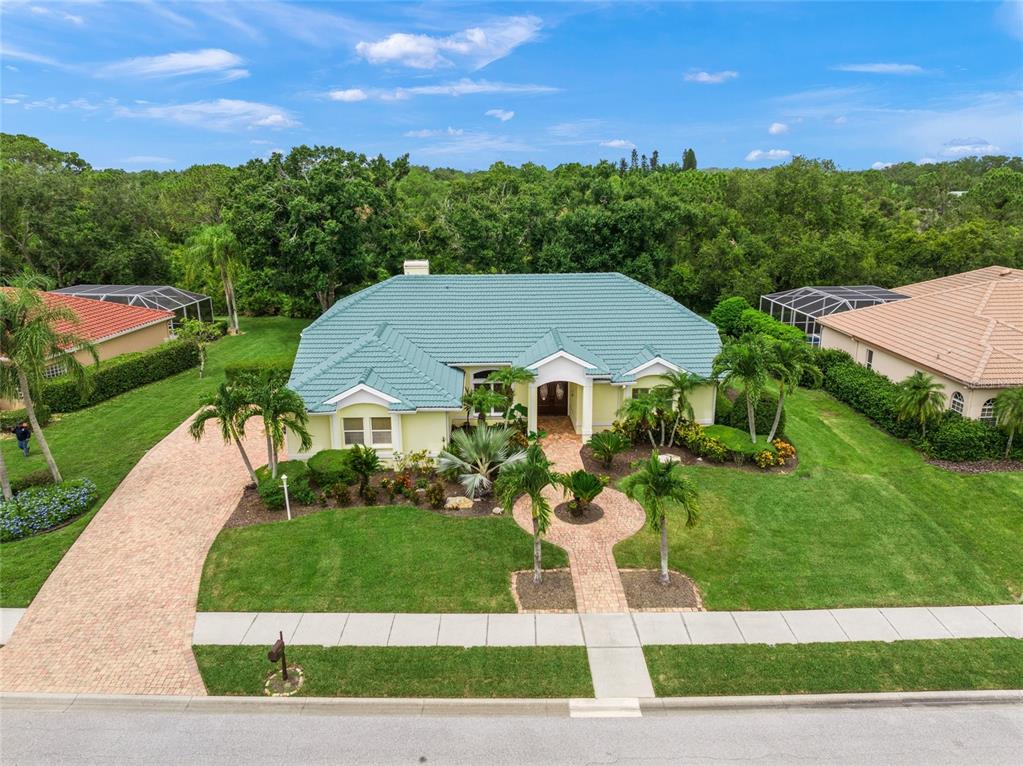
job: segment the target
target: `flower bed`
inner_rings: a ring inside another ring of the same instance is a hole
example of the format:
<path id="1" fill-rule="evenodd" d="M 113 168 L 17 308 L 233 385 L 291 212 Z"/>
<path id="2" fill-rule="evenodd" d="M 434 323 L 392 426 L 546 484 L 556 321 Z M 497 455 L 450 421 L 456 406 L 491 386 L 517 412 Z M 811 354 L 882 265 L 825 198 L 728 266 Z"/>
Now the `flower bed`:
<path id="1" fill-rule="evenodd" d="M 87 479 L 78 479 L 51 486 L 29 488 L 16 495 L 12 500 L 0 502 L 0 542 L 7 542 L 24 538 L 50 530 L 87 511 L 96 500 L 97 492 L 95 484 Z"/>

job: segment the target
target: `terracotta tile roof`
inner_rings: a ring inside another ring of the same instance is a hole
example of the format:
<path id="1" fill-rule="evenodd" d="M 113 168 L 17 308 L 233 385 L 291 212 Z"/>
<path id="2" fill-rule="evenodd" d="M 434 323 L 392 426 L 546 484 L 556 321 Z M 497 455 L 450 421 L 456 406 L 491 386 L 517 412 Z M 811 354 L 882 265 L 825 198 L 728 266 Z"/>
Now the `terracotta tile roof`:
<path id="1" fill-rule="evenodd" d="M 1023 270 L 995 265 L 970 271 L 911 284 L 895 288 L 895 292 L 914 297 L 925 295 L 936 292 L 1004 279 L 1023 279 Z"/>
<path id="2" fill-rule="evenodd" d="M 898 288 L 899 292 L 911 294 L 914 289 L 923 289 L 917 296 L 906 300 L 855 310 L 820 318 L 817 322 L 882 350 L 888 351 L 968 386 L 976 388 L 1023 386 L 1023 271 L 990 268 Z"/>

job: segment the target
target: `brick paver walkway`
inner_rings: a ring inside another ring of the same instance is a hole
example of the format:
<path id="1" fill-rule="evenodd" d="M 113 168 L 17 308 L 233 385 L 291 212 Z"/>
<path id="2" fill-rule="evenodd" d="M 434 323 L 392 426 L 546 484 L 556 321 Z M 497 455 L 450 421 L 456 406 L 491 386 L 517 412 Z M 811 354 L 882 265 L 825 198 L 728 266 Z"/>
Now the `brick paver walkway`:
<path id="1" fill-rule="evenodd" d="M 592 524 L 578 525 L 566 523 L 554 516 L 545 538 L 566 550 L 569 558 L 578 612 L 628 612 L 628 607 L 613 551 L 614 544 L 640 531 L 645 521 L 644 511 L 618 490 L 607 487 L 595 501 L 604 511 L 604 517 Z M 573 432 L 569 418 L 543 419 L 539 427 L 548 434 L 543 442 L 544 450 L 559 472 L 569 472 L 583 468 L 580 451 L 582 445 L 580 436 Z M 513 514 L 519 525 L 532 534 L 532 521 L 528 498 L 521 498 L 514 507 Z M 566 500 L 560 489 L 550 488 L 544 492 L 553 507 Z"/>
<path id="2" fill-rule="evenodd" d="M 187 420 L 146 454 L 114 492 L 49 577 L 19 623 L 8 645 L 0 650 L 0 688 L 7 691 L 200 695 L 206 693 L 191 651 L 198 585 L 208 548 L 237 503 L 248 477 L 235 446 L 224 444 L 212 427 L 203 441 L 196 444 L 187 433 Z M 254 460 L 260 459 L 261 433 L 249 436 L 249 452 Z"/>

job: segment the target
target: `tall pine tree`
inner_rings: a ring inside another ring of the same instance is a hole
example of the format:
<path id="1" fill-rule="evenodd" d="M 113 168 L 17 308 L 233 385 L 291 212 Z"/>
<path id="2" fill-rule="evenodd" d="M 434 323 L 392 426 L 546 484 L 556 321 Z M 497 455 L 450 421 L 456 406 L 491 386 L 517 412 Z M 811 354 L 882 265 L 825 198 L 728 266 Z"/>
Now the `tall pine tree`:
<path id="1" fill-rule="evenodd" d="M 697 161 L 695 151 L 691 148 L 687 148 L 683 155 L 683 159 L 682 170 L 693 170 L 697 169 Z"/>

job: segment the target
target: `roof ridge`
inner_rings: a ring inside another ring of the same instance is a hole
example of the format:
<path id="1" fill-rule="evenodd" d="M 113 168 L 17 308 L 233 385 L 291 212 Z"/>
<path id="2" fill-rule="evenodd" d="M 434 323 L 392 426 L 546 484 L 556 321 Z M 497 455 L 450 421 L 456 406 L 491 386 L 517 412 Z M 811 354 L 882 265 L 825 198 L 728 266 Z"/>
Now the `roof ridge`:
<path id="1" fill-rule="evenodd" d="M 358 303 L 370 295 L 375 293 L 386 284 L 397 278 L 397 276 L 392 276 L 387 279 L 352 293 L 337 301 L 302 330 L 302 334 L 318 325 L 336 313 L 342 306 L 348 308 Z"/>
<path id="2" fill-rule="evenodd" d="M 397 353 L 393 345 L 383 338 L 383 332 L 385 328 L 389 329 L 391 336 L 399 338 L 432 362 L 439 368 L 447 370 L 453 370 L 450 366 L 444 364 L 424 350 L 396 328 L 392 327 L 385 321 L 380 324 L 377 329 L 377 342 L 392 352 Z M 407 354 L 402 354 L 402 359 L 439 393 L 450 395 L 449 391 L 445 390 L 434 378 L 411 360 Z"/>
<path id="3" fill-rule="evenodd" d="M 322 373 L 340 361 L 354 353 L 366 345 L 373 337 L 373 331 L 370 331 L 338 350 L 307 370 L 298 377 L 290 380 L 288 384 L 295 388 L 307 382 L 312 375 Z"/>

